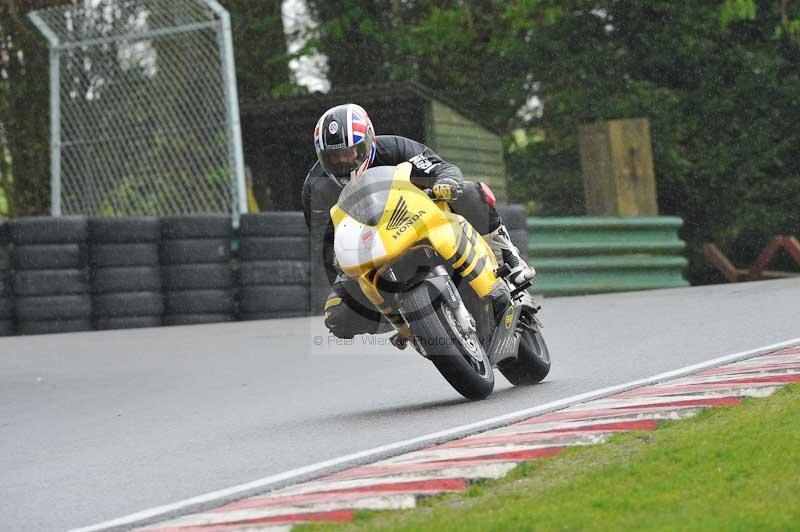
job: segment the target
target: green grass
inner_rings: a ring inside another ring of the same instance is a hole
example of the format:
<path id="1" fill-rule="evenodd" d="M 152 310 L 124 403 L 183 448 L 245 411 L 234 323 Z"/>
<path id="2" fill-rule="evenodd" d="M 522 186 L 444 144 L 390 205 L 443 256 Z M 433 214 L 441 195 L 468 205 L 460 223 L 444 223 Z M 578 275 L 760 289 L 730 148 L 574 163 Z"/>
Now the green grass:
<path id="1" fill-rule="evenodd" d="M 691 419 L 664 423 L 656 432 L 619 435 L 602 445 L 572 449 L 555 458 L 522 464 L 501 480 L 472 485 L 466 493 L 427 499 L 415 510 L 376 513 L 360 512 L 353 524 L 304 526 L 303 530 L 592 530 L 800 530 L 800 386 L 792 385 L 767 398 L 747 400 L 740 406 L 710 409 Z"/>

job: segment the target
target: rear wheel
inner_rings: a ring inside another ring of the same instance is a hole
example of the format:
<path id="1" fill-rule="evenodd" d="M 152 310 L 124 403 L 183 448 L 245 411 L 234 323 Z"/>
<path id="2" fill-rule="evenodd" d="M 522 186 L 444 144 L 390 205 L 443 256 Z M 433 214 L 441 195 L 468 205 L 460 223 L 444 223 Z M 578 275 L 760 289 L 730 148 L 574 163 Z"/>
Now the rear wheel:
<path id="1" fill-rule="evenodd" d="M 551 365 L 549 350 L 539 327 L 532 318 L 524 316 L 522 318 L 526 320 L 525 329 L 521 336 L 517 357 L 504 360 L 498 364 L 498 368 L 508 381 L 514 385 L 526 385 L 535 384 L 541 381 L 548 375 Z"/>
<path id="2" fill-rule="evenodd" d="M 411 310 L 406 314 L 411 324 L 411 331 L 429 358 L 452 387 L 466 398 L 474 400 L 487 398 L 491 393 L 494 385 L 494 376 L 491 363 L 473 327 L 466 331 L 460 324 L 453 311 L 438 294 L 431 294 L 429 285 L 424 283 L 412 291 L 405 300 L 403 306 Z"/>

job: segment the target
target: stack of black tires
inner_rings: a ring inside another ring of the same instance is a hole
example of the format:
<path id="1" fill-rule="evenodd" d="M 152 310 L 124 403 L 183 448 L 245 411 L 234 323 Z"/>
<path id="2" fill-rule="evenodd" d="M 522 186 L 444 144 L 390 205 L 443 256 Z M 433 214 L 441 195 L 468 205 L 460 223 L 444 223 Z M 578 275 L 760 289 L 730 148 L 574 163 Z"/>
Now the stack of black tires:
<path id="1" fill-rule="evenodd" d="M 23 218 L 0 224 L 0 335 L 48 333 L 205 323 L 304 316 L 320 313 L 330 289 L 324 271 L 312 265 L 311 244 L 302 212 L 273 212 L 242 215 L 238 238 L 238 261 L 233 257 L 232 248 L 237 249 L 230 215 L 195 215 L 163 217 L 89 218 L 81 216 Z M 522 205 L 497 205 L 514 243 L 527 255 L 527 213 Z"/>
<path id="2" fill-rule="evenodd" d="M 55 217 L 25 217 L 17 219 L 10 223 L 10 234 L 14 249 L 14 264 L 13 283 L 18 333 L 23 334 L 39 334 L 84 331 L 92 329 L 91 317 L 92 309 L 89 287 L 87 255 L 88 227 L 88 218 L 81 216 Z"/>
<path id="3" fill-rule="evenodd" d="M 92 268 L 91 285 L 93 297 L 93 316 L 95 328 L 99 330 L 140 328 L 160 326 L 164 308 L 161 290 L 161 280 L 159 254 L 160 228 L 159 219 L 155 217 L 128 217 L 124 218 L 94 218 L 90 220 L 90 256 Z"/>
<path id="4" fill-rule="evenodd" d="M 11 258 L 8 235 L 8 226 L 4 221 L 0 220 L 0 337 L 12 335 L 15 331 L 14 322 L 14 306 L 10 275 L 11 263 Z"/>
<path id="5" fill-rule="evenodd" d="M 502 218 L 505 225 L 509 232 L 512 241 L 518 248 L 523 256 L 527 257 L 528 253 L 527 211 L 525 206 L 517 204 L 506 204 L 502 205 L 497 205 L 497 209 Z"/>
<path id="6" fill-rule="evenodd" d="M 188 215 L 161 218 L 161 256 L 163 288 L 165 295 L 165 325 L 198 324 L 231 321 L 235 319 L 234 278 L 232 264 L 231 242 L 233 235 L 232 220 L 228 215 Z"/>
<path id="7" fill-rule="evenodd" d="M 272 212 L 271 213 L 249 214 L 241 216 L 239 247 L 240 319 L 247 320 L 304 316 L 309 314 L 312 281 L 308 233 L 302 212 Z"/>

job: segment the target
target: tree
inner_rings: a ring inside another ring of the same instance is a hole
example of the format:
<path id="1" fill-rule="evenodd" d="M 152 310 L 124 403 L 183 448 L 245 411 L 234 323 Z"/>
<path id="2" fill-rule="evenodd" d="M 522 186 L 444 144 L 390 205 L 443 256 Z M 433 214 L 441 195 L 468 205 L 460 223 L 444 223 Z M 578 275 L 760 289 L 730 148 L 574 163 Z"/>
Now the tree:
<path id="1" fill-rule="evenodd" d="M 296 92 L 297 86 L 291 82 L 288 64 L 289 60 L 281 12 L 282 0 L 223 0 L 224 7 L 229 10 L 231 17 L 237 73 L 238 89 L 241 104 L 245 107 L 261 100 Z"/>
<path id="2" fill-rule="evenodd" d="M 390 45 L 399 22 L 401 3 L 396 0 L 379 0 L 372 2 L 365 2 L 357 0 L 306 0 L 313 19 L 321 22 L 312 32 L 309 51 L 315 49 L 327 56 L 327 75 L 332 87 L 350 86 L 366 84 L 373 80 L 384 81 L 388 79 L 392 67 L 399 59 L 396 49 Z"/>
<path id="3" fill-rule="evenodd" d="M 800 107 L 795 96 L 800 88 L 797 39 L 791 21 L 800 14 L 800 5 L 769 2 L 733 0 L 722 3 L 658 1 L 644 3 L 627 0 L 599 2 L 573 1 L 510 4 L 504 18 L 515 31 L 501 42 L 536 79 L 544 114 L 533 123 L 546 132 L 545 141 L 528 146 L 526 164 L 531 167 L 526 195 L 546 191 L 544 212 L 555 214 L 574 206 L 575 188 L 553 187 L 553 176 L 539 168 L 561 167 L 562 182 L 575 187 L 579 173 L 575 133 L 578 123 L 615 118 L 645 116 L 651 119 L 661 212 L 681 215 L 685 220 L 684 236 L 690 242 L 691 280 L 702 281 L 709 275 L 700 251 L 702 241 L 713 241 L 732 251 L 739 262 L 748 262 L 773 233 L 800 231 L 800 210 L 790 205 L 800 194 L 800 152 L 792 148 L 800 143 L 800 133 L 793 127 L 800 115 Z M 551 20 L 539 24 L 547 7 L 560 10 Z"/>
<path id="4" fill-rule="evenodd" d="M 223 0 L 224 4 L 231 14 L 239 98 L 242 111 L 246 113 L 248 109 L 256 107 L 261 103 L 268 103 L 272 98 L 302 93 L 306 90 L 293 81 L 290 74 L 289 62 L 292 57 L 288 52 L 282 16 L 282 0 Z M 259 206 L 263 209 L 271 207 L 270 194 L 281 196 L 282 182 L 271 182 L 269 176 L 256 172 L 252 177 L 254 195 Z M 244 138 L 246 160 L 253 158 L 252 151 L 265 149 L 264 139 L 250 136 L 245 123 Z"/>
<path id="5" fill-rule="evenodd" d="M 584 212 L 576 129 L 580 124 L 615 118 L 647 117 L 651 120 L 661 213 L 682 215 L 692 255 L 691 280 L 701 281 L 707 273 L 699 253 L 701 242 L 711 240 L 733 251 L 744 262 L 775 232 L 800 232 L 800 210 L 791 204 L 800 196 L 800 134 L 794 126 L 799 117 L 800 63 L 800 3 L 796 0 L 719 0 L 711 3 L 692 0 L 533 0 L 506 2 L 487 0 L 403 1 L 309 0 L 319 24 L 311 45 L 329 56 L 329 76 L 334 86 L 360 85 L 374 81 L 414 79 L 430 86 L 496 130 L 507 133 L 516 127 L 528 130 L 531 142 L 523 146 L 508 136 L 508 160 L 514 200 L 535 200 L 541 214 L 580 214 Z"/>
<path id="6" fill-rule="evenodd" d="M 6 0 L 0 4 L 0 50 L 3 74 L 0 78 L 0 120 L 6 129 L 8 148 L 11 155 L 12 165 L 3 164 L 0 180 L 9 202 L 9 215 L 47 214 L 49 207 L 49 143 L 48 96 L 49 92 L 48 75 L 48 56 L 47 45 L 32 25 L 26 19 L 24 14 L 31 10 L 47 8 L 64 2 L 57 0 Z"/>
<path id="7" fill-rule="evenodd" d="M 363 2 L 356 0 L 307 0 L 313 14 L 320 24 L 312 30 L 308 50 L 325 54 L 328 59 L 328 77 L 333 87 L 361 86 L 379 82 L 413 80 L 429 87 L 480 119 L 486 127 L 504 131 L 522 102 L 514 99 L 521 93 L 517 90 L 519 74 L 491 42 L 505 2 L 497 0 L 466 0 L 445 2 L 429 0 L 408 1 L 386 0 Z"/>

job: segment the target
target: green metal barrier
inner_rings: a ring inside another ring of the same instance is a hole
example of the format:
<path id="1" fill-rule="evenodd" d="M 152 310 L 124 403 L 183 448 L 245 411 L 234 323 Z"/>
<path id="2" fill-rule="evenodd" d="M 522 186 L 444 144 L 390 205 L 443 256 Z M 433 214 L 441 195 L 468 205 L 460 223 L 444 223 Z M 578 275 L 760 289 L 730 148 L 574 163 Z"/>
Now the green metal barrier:
<path id="1" fill-rule="evenodd" d="M 532 217 L 527 219 L 528 239 L 528 253 L 531 263 L 537 270 L 533 292 L 552 296 L 587 294 L 689 286 L 681 272 L 688 262 L 682 255 L 686 243 L 678 238 L 677 231 L 683 223 L 679 217 L 658 216 L 654 217 Z"/>

